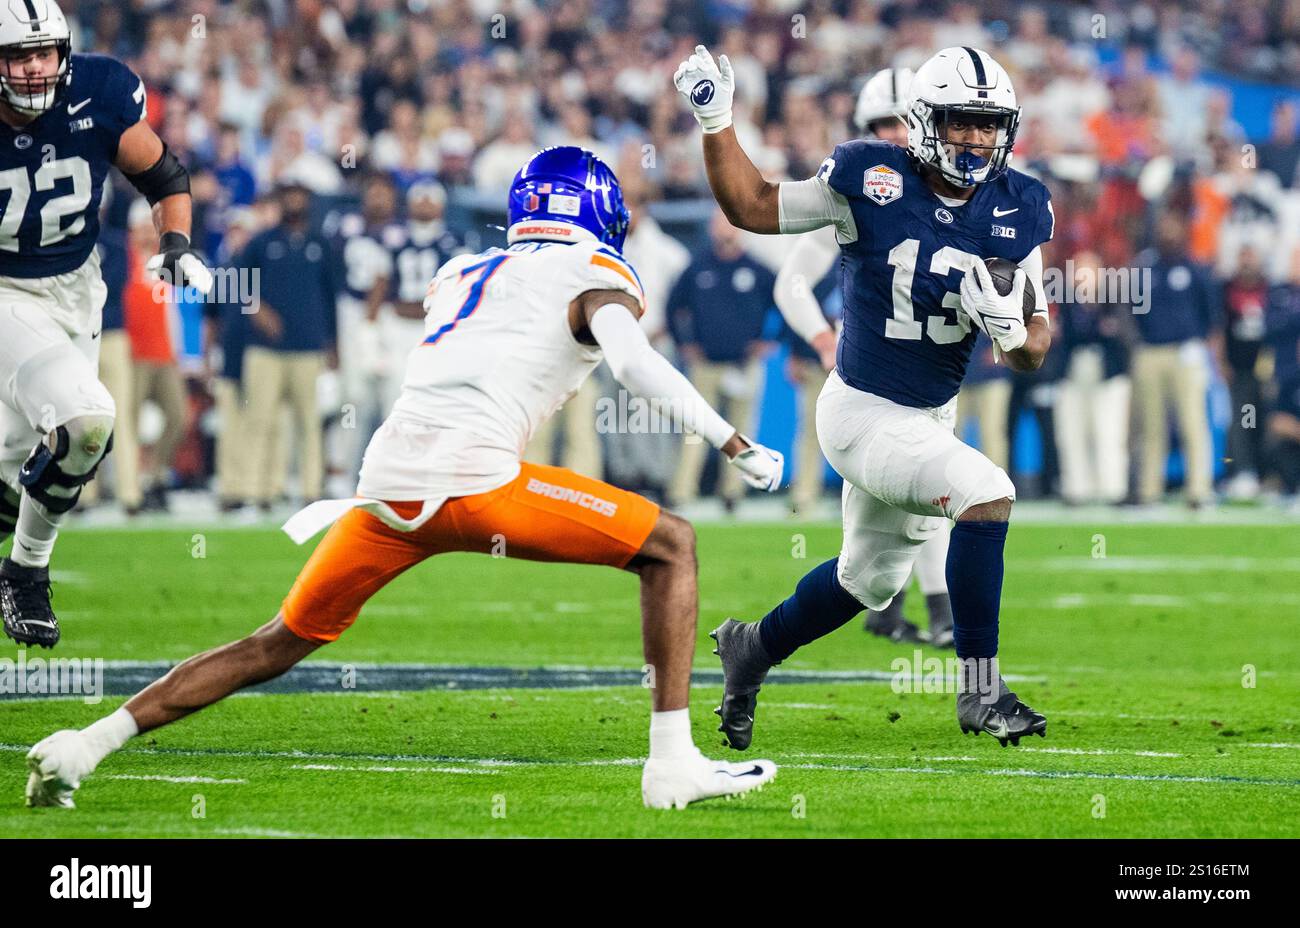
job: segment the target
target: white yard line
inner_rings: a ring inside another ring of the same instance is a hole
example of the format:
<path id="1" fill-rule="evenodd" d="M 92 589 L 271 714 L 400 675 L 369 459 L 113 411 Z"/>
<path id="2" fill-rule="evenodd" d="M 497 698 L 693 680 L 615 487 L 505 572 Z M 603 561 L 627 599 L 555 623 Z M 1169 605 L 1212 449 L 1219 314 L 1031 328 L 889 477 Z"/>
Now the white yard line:
<path id="1" fill-rule="evenodd" d="M 365 766 L 355 766 L 331 764 L 294 764 L 288 769 L 306 771 L 326 771 L 380 773 L 424 773 L 489 775 L 499 773 L 493 769 L 475 769 L 463 767 L 407 767 L 371 765 Z"/>
<path id="2" fill-rule="evenodd" d="M 1098 771 L 1013 769 L 1008 768 L 988 769 L 965 767 L 878 766 L 838 763 L 782 763 L 778 766 L 798 770 L 875 773 L 961 775 L 1063 779 L 1122 780 L 1142 782 L 1172 782 L 1230 786 L 1269 786 L 1300 787 L 1300 780 L 1294 780 L 1184 774 L 1134 774 Z M 308 760 L 376 761 L 386 765 L 404 762 L 446 764 L 494 769 L 501 768 L 540 768 L 635 767 L 643 765 L 646 759 L 638 757 L 582 760 L 524 760 L 413 755 L 366 755 L 295 751 L 202 751 L 182 749 L 127 749 L 126 754 L 172 757 L 185 756 L 212 758 L 242 757 L 269 760 L 283 759 Z M 27 751 L 27 746 L 0 744 L 0 751 Z M 936 758 L 932 762 L 944 760 L 965 760 L 964 757 Z"/>
<path id="3" fill-rule="evenodd" d="M 105 779 L 143 781 L 155 781 L 182 784 L 201 784 L 230 785 L 247 784 L 249 780 L 238 778 L 216 778 L 200 776 L 149 775 L 109 774 L 102 777 Z"/>

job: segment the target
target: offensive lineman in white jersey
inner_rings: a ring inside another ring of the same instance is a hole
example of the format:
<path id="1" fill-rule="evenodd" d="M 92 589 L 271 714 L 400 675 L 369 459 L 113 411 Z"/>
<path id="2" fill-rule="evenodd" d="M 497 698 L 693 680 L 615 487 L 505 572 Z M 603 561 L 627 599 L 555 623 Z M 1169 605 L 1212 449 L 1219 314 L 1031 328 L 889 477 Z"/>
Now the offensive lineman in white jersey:
<path id="1" fill-rule="evenodd" d="M 171 723 L 242 688 L 278 676 L 349 627 L 366 601 L 400 573 L 435 554 L 464 550 L 536 560 L 615 566 L 641 575 L 644 658 L 653 668 L 650 754 L 642 776 L 643 801 L 651 808 L 683 807 L 692 801 L 758 789 L 776 774 L 771 761 L 732 764 L 705 759 L 692 740 L 687 704 L 698 612 L 694 534 L 691 525 L 642 497 L 566 470 L 519 461 L 532 433 L 570 397 L 603 359 L 629 391 L 668 403 L 690 429 L 724 452 L 751 486 L 772 492 L 780 486 L 782 456 L 746 439 L 709 407 L 684 377 L 650 347 L 637 321 L 645 304 L 637 274 L 619 253 L 629 220 L 614 173 L 588 150 L 560 146 L 537 153 L 517 175 L 510 194 L 508 247 L 455 258 L 440 269 L 429 288 L 423 341 L 411 350 L 401 397 L 367 449 L 356 498 L 315 502 L 289 520 L 284 529 L 300 543 L 332 523 L 273 620 L 246 638 L 187 660 L 111 714 L 83 730 L 55 732 L 29 752 L 28 804 L 72 807 L 74 790 L 105 756 L 138 733 Z"/>
<path id="2" fill-rule="evenodd" d="M 798 235 L 778 274 L 774 299 L 787 324 L 815 350 L 826 372 L 835 370 L 836 332 L 827 320 L 813 290 L 840 259 L 840 249 L 832 226 Z M 928 633 L 924 633 L 904 617 L 906 585 L 883 610 L 868 609 L 864 629 L 897 642 L 927 642 L 945 648 L 953 647 L 952 614 L 945 576 L 950 526 L 945 522 L 937 533 L 918 549 L 914 571 L 926 603 L 929 619 Z M 906 97 L 914 72 L 907 68 L 886 68 L 876 74 L 862 86 L 855 109 L 854 123 L 864 138 L 875 138 L 904 148 L 907 144 Z M 798 462 L 800 469 L 822 466 L 819 447 L 814 460 Z M 802 422 L 800 428 L 816 428 L 813 422 Z"/>

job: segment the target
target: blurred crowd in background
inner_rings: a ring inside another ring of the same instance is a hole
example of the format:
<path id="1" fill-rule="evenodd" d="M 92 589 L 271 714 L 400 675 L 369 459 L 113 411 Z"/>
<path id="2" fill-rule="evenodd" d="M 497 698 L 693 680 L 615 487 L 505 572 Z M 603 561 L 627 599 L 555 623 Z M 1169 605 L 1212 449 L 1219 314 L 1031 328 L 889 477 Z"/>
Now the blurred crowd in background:
<path id="1" fill-rule="evenodd" d="M 1058 226 L 1046 260 L 1055 269 L 1132 268 L 1147 272 L 1148 291 L 1098 299 L 1079 292 L 1053 302 L 1054 346 L 1042 371 L 1013 376 L 980 344 L 961 398 L 962 434 L 1010 471 L 1023 496 L 1060 497 L 1071 503 L 1156 502 L 1172 491 L 1196 506 L 1221 498 L 1293 501 L 1300 477 L 1300 0 L 1063 3 L 824 0 L 535 0 L 261 0 L 257 2 L 64 0 L 77 51 L 111 54 L 132 65 L 149 87 L 149 120 L 193 172 L 197 244 L 216 266 L 260 270 L 260 309 L 240 300 L 152 299 L 141 265 L 153 247 L 147 213 L 119 179 L 105 207 L 104 264 L 109 288 L 102 375 L 119 402 L 118 441 L 99 492 L 132 511 L 165 508 L 169 489 L 214 487 L 226 509 L 267 508 L 285 496 L 350 495 L 362 448 L 398 389 L 406 348 L 420 340 L 423 289 L 439 263 L 455 252 L 503 243 L 504 192 L 522 161 L 546 144 L 584 144 L 616 167 L 635 215 L 626 252 L 646 281 L 648 333 L 739 426 L 789 455 L 800 509 L 836 487 L 812 443 L 800 393 L 817 383 L 815 359 L 778 320 L 771 289 L 785 249 L 779 238 L 739 234 L 716 215 L 704 177 L 698 128 L 671 85 L 671 72 L 699 41 L 730 57 L 737 76 L 737 133 L 769 179 L 809 177 L 838 142 L 857 136 L 851 119 L 858 88 L 879 67 L 917 66 L 946 45 L 981 46 L 1010 71 L 1024 111 L 1013 164 L 1051 187 Z M 528 452 L 682 504 L 708 491 L 733 506 L 740 494 L 701 447 L 676 435 L 633 435 L 597 427 L 619 391 L 604 375 L 571 402 Z M 836 311 L 834 279 L 817 284 L 829 315 Z"/>

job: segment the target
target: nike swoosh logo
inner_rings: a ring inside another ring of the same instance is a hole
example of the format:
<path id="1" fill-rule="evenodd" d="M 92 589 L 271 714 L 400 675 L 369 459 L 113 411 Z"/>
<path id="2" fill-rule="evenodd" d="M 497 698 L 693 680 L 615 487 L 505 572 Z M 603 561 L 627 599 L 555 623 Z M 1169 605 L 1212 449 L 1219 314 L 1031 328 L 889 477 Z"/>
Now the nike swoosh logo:
<path id="1" fill-rule="evenodd" d="M 92 334 L 91 339 L 93 340 L 99 338 L 100 334 L 101 334 L 102 330 L 100 331 L 96 331 L 96 332 Z"/>
<path id="2" fill-rule="evenodd" d="M 726 774 L 735 778 L 760 775 L 763 773 L 763 767 L 756 765 L 748 771 L 744 771 L 740 773 L 733 773 L 729 771 L 722 771 Z"/>
<path id="3" fill-rule="evenodd" d="M 991 327 L 998 329 L 1000 331 L 1006 332 L 1010 331 L 1012 327 L 1010 323 L 1001 323 L 986 319 L 986 324 Z"/>
<path id="4" fill-rule="evenodd" d="M 995 726 L 991 721 L 986 721 L 985 726 L 986 733 L 987 732 L 995 737 L 1005 737 L 1009 732 L 1009 728 L 1005 720 L 999 717 Z"/>
<path id="5" fill-rule="evenodd" d="M 994 217 L 999 218 L 1017 212 L 1020 208 L 1014 208 L 1003 211 L 996 207 L 992 211 Z"/>
<path id="6" fill-rule="evenodd" d="M 91 97 L 75 105 L 69 104 L 68 109 L 68 115 L 74 115 L 91 102 Z"/>

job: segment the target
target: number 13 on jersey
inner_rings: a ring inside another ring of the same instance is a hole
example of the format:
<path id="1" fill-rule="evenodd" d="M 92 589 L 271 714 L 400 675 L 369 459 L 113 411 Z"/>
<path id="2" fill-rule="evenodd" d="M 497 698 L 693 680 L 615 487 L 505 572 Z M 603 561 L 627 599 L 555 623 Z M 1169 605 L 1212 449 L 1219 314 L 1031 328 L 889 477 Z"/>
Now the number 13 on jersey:
<path id="1" fill-rule="evenodd" d="M 885 333 L 886 337 L 904 340 L 921 340 L 925 335 L 938 344 L 950 344 L 962 340 L 971 330 L 969 320 L 960 312 L 956 313 L 956 323 L 949 322 L 945 314 L 929 314 L 925 326 L 915 318 L 913 291 L 921 242 L 917 239 L 906 239 L 889 251 L 888 262 L 894 269 L 892 285 L 893 317 L 886 320 Z M 943 278 L 955 270 L 965 272 L 981 259 L 976 256 L 950 246 L 944 246 L 933 253 L 928 272 Z M 960 297 L 957 291 L 946 291 L 941 306 L 953 310 L 960 310 Z"/>

